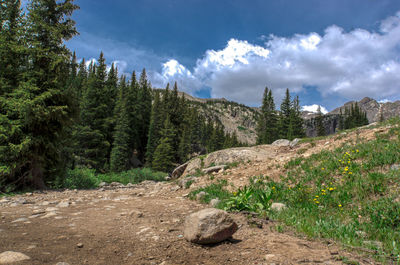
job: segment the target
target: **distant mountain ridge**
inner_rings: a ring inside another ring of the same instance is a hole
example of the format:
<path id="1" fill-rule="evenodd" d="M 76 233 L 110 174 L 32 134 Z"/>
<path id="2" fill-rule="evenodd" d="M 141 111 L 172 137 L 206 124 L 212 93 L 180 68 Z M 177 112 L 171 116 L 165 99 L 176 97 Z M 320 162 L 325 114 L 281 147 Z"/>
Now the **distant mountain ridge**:
<path id="1" fill-rule="evenodd" d="M 339 107 L 324 115 L 323 116 L 323 122 L 325 129 L 326 134 L 332 134 L 336 132 L 339 128 L 339 122 L 340 112 L 345 113 L 345 109 L 350 107 L 357 102 L 357 105 L 366 113 L 369 123 L 377 122 L 381 120 L 381 119 L 386 120 L 393 117 L 400 116 L 400 101 L 381 103 L 369 97 L 365 97 L 359 101 L 350 101 Z M 316 129 L 315 118 L 317 114 L 308 112 L 303 112 L 303 117 L 305 120 L 306 133 L 308 137 L 313 137 L 317 135 Z"/>
<path id="2" fill-rule="evenodd" d="M 225 127 L 225 132 L 236 133 L 239 140 L 250 145 L 255 144 L 257 136 L 256 135 L 257 119 L 260 109 L 256 107 L 251 107 L 223 98 L 206 98 L 208 99 L 194 97 L 184 92 L 179 92 L 179 96 L 184 96 L 186 99 L 200 107 L 200 111 L 208 118 L 221 123 Z M 334 133 L 339 130 L 339 124 L 340 110 L 344 113 L 346 107 L 350 107 L 357 102 L 359 107 L 366 112 L 369 123 L 377 122 L 382 118 L 385 120 L 396 116 L 400 116 L 400 101 L 381 103 L 369 97 L 365 97 L 359 101 L 350 101 L 339 107 L 323 115 L 323 122 L 327 135 Z M 307 137 L 313 137 L 317 136 L 315 120 L 317 114 L 309 111 L 303 111 L 302 116 L 305 121 L 305 129 Z"/>

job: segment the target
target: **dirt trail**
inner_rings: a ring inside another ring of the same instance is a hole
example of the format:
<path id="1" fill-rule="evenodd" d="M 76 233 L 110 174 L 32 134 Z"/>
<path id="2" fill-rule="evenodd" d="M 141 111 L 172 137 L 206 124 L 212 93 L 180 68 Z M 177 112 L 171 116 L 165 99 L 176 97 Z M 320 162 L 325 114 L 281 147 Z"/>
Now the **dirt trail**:
<path id="1" fill-rule="evenodd" d="M 273 221 L 259 220 L 262 224 L 262 228 L 252 225 L 243 214 L 233 215 L 240 228 L 232 240 L 213 246 L 200 246 L 189 243 L 183 238 L 183 219 L 190 213 L 209 206 L 199 204 L 186 198 L 189 190 L 180 189 L 174 182 L 166 183 L 145 182 L 128 188 L 116 188 L 108 190 L 71 191 L 39 193 L 28 194 L 0 200 L 0 252 L 9 251 L 23 252 L 32 259 L 15 264 L 55 264 L 65 262 L 71 265 L 78 264 L 103 264 L 107 265 L 122 264 L 296 264 L 343 264 L 340 258 L 344 256 L 364 264 L 375 264 L 372 260 L 364 258 L 355 253 L 349 253 L 332 243 L 305 239 L 290 233 L 278 233 L 275 228 L 277 223 Z M 213 179 L 225 178 L 239 186 L 247 182 L 250 176 L 268 173 L 273 176 L 281 171 L 273 163 L 282 163 L 297 154 L 296 150 L 282 149 L 278 152 L 275 160 L 264 163 L 246 163 L 222 173 L 216 174 Z M 301 155 L 308 155 L 323 148 L 333 148 L 341 142 L 337 139 L 330 145 L 321 142 L 314 147 L 310 147 Z M 202 180 L 194 184 L 193 188 L 210 181 L 208 176 L 204 176 Z M 298 150 L 310 144 L 303 144 L 296 148 Z M 374 134 L 370 132 L 366 137 Z"/>

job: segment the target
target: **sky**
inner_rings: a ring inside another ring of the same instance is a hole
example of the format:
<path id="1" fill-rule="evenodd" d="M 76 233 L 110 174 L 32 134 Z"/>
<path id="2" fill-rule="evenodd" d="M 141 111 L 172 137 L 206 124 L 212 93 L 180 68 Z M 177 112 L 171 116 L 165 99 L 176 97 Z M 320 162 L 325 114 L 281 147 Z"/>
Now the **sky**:
<path id="1" fill-rule="evenodd" d="M 80 35 L 67 42 L 67 46 L 77 53 L 78 58 L 97 59 L 102 50 L 108 64 L 115 63 L 120 73 L 129 75 L 134 70 L 139 72 L 145 67 L 153 87 L 164 88 L 169 83 L 177 82 L 179 89 L 195 96 L 203 97 L 224 98 L 251 106 L 260 106 L 265 87 L 272 89 L 276 105 L 279 106 L 287 87 L 293 95 L 299 95 L 301 105 L 310 111 L 322 104 L 324 111 L 330 111 L 348 101 L 361 99 L 367 96 L 386 102 L 400 99 L 400 0 L 184 0 L 74 0 L 81 7 L 72 15 Z"/>

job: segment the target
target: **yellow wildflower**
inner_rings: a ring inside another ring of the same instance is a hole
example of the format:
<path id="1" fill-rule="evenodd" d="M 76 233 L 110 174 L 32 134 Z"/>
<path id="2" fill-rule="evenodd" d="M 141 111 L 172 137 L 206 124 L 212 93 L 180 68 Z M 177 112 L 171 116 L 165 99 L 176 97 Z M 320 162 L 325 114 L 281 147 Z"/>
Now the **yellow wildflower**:
<path id="1" fill-rule="evenodd" d="M 339 203 L 338 207 L 342 207 L 341 203 L 340 205 Z"/>

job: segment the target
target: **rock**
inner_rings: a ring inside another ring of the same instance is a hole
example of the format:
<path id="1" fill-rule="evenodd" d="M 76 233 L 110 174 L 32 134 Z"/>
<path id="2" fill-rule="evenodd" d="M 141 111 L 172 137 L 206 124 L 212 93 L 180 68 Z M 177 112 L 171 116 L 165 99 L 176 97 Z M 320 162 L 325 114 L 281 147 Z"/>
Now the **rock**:
<path id="1" fill-rule="evenodd" d="M 102 182 L 97 186 L 100 188 L 102 188 L 108 186 L 108 183 L 104 182 Z"/>
<path id="2" fill-rule="evenodd" d="M 109 185 L 112 187 L 124 187 L 124 185 L 118 182 L 113 182 Z"/>
<path id="3" fill-rule="evenodd" d="M 290 147 L 291 148 L 295 148 L 293 147 L 297 146 L 301 139 L 297 138 L 295 138 L 295 139 L 291 141 L 289 145 Z"/>
<path id="4" fill-rule="evenodd" d="M 83 248 L 84 244 L 82 243 L 78 243 L 77 246 L 79 248 Z"/>
<path id="5" fill-rule="evenodd" d="M 184 235 L 185 239 L 192 243 L 201 244 L 213 244 L 221 242 L 231 237 L 238 229 L 237 225 L 234 221 L 228 214 L 228 213 L 222 210 L 211 208 L 207 208 L 187 216 L 184 225 Z"/>
<path id="6" fill-rule="evenodd" d="M 172 180 L 171 179 L 171 177 L 167 176 L 163 179 L 166 181 Z"/>
<path id="7" fill-rule="evenodd" d="M 270 145 L 274 146 L 278 146 L 281 147 L 290 146 L 290 142 L 291 143 L 289 140 L 285 139 L 280 139 L 275 141 Z"/>
<path id="8" fill-rule="evenodd" d="M 400 164 L 394 164 L 389 168 L 392 170 L 399 170 L 400 168 Z"/>
<path id="9" fill-rule="evenodd" d="M 271 210 L 277 211 L 281 211 L 286 209 L 287 208 L 285 204 L 281 203 L 272 203 L 270 207 Z"/>
<path id="10" fill-rule="evenodd" d="M 355 232 L 357 236 L 362 237 L 366 237 L 367 235 L 367 233 L 363 231 L 357 231 Z"/>
<path id="11" fill-rule="evenodd" d="M 48 206 L 50 203 L 47 201 L 42 202 L 40 205 L 43 206 Z"/>
<path id="12" fill-rule="evenodd" d="M 58 210 L 58 208 L 54 207 L 49 207 L 44 210 L 47 212 L 53 212 Z"/>
<path id="13" fill-rule="evenodd" d="M 178 185 L 176 185 L 172 187 L 171 186 L 170 191 L 172 191 L 174 192 L 180 189 L 180 186 Z"/>
<path id="14" fill-rule="evenodd" d="M 383 247 L 383 243 L 379 241 L 363 241 L 364 244 L 374 247 L 378 249 L 382 249 Z"/>
<path id="15" fill-rule="evenodd" d="M 59 262 L 55 265 L 71 265 L 69 263 L 65 262 Z"/>
<path id="16" fill-rule="evenodd" d="M 26 218 L 19 218 L 13 221 L 12 222 L 12 223 L 23 222 L 30 221 Z"/>
<path id="17" fill-rule="evenodd" d="M 140 218 L 143 217 L 143 213 L 139 211 L 135 210 L 133 210 L 129 212 L 129 216 L 134 217 Z"/>
<path id="18" fill-rule="evenodd" d="M 206 174 L 207 174 L 215 172 L 219 172 L 220 170 L 224 170 L 226 167 L 226 165 L 217 165 L 219 166 L 215 166 L 203 169 L 202 172 Z"/>
<path id="19" fill-rule="evenodd" d="M 63 208 L 69 207 L 70 203 L 67 201 L 63 201 L 59 203 L 56 205 L 56 207 Z"/>
<path id="20" fill-rule="evenodd" d="M 190 187 L 190 185 L 196 181 L 196 177 L 188 177 L 186 178 L 181 178 L 183 179 L 179 180 L 178 185 L 182 188 L 186 189 Z"/>
<path id="21" fill-rule="evenodd" d="M 22 253 L 18 252 L 9 251 L 5 251 L 0 254 L 0 264 L 8 264 L 22 261 L 31 259 L 30 258 L 30 257 Z"/>
<path id="22" fill-rule="evenodd" d="M 180 177 L 183 174 L 187 167 L 189 163 L 188 161 L 187 163 L 185 163 L 181 165 L 174 169 L 171 175 L 172 180 L 173 179 L 176 179 Z"/>
<path id="23" fill-rule="evenodd" d="M 210 206 L 215 208 L 215 207 L 222 201 L 217 198 L 215 198 L 211 200 L 209 204 Z"/>
<path id="24" fill-rule="evenodd" d="M 10 201 L 6 198 L 0 200 L 0 204 L 1 204 L 9 202 Z"/>
<path id="25" fill-rule="evenodd" d="M 203 191 L 199 192 L 196 196 L 196 200 L 200 201 L 201 200 L 207 195 L 207 193 Z"/>
<path id="26" fill-rule="evenodd" d="M 129 183 L 124 187 L 130 188 L 135 187 L 135 185 L 131 183 Z"/>

